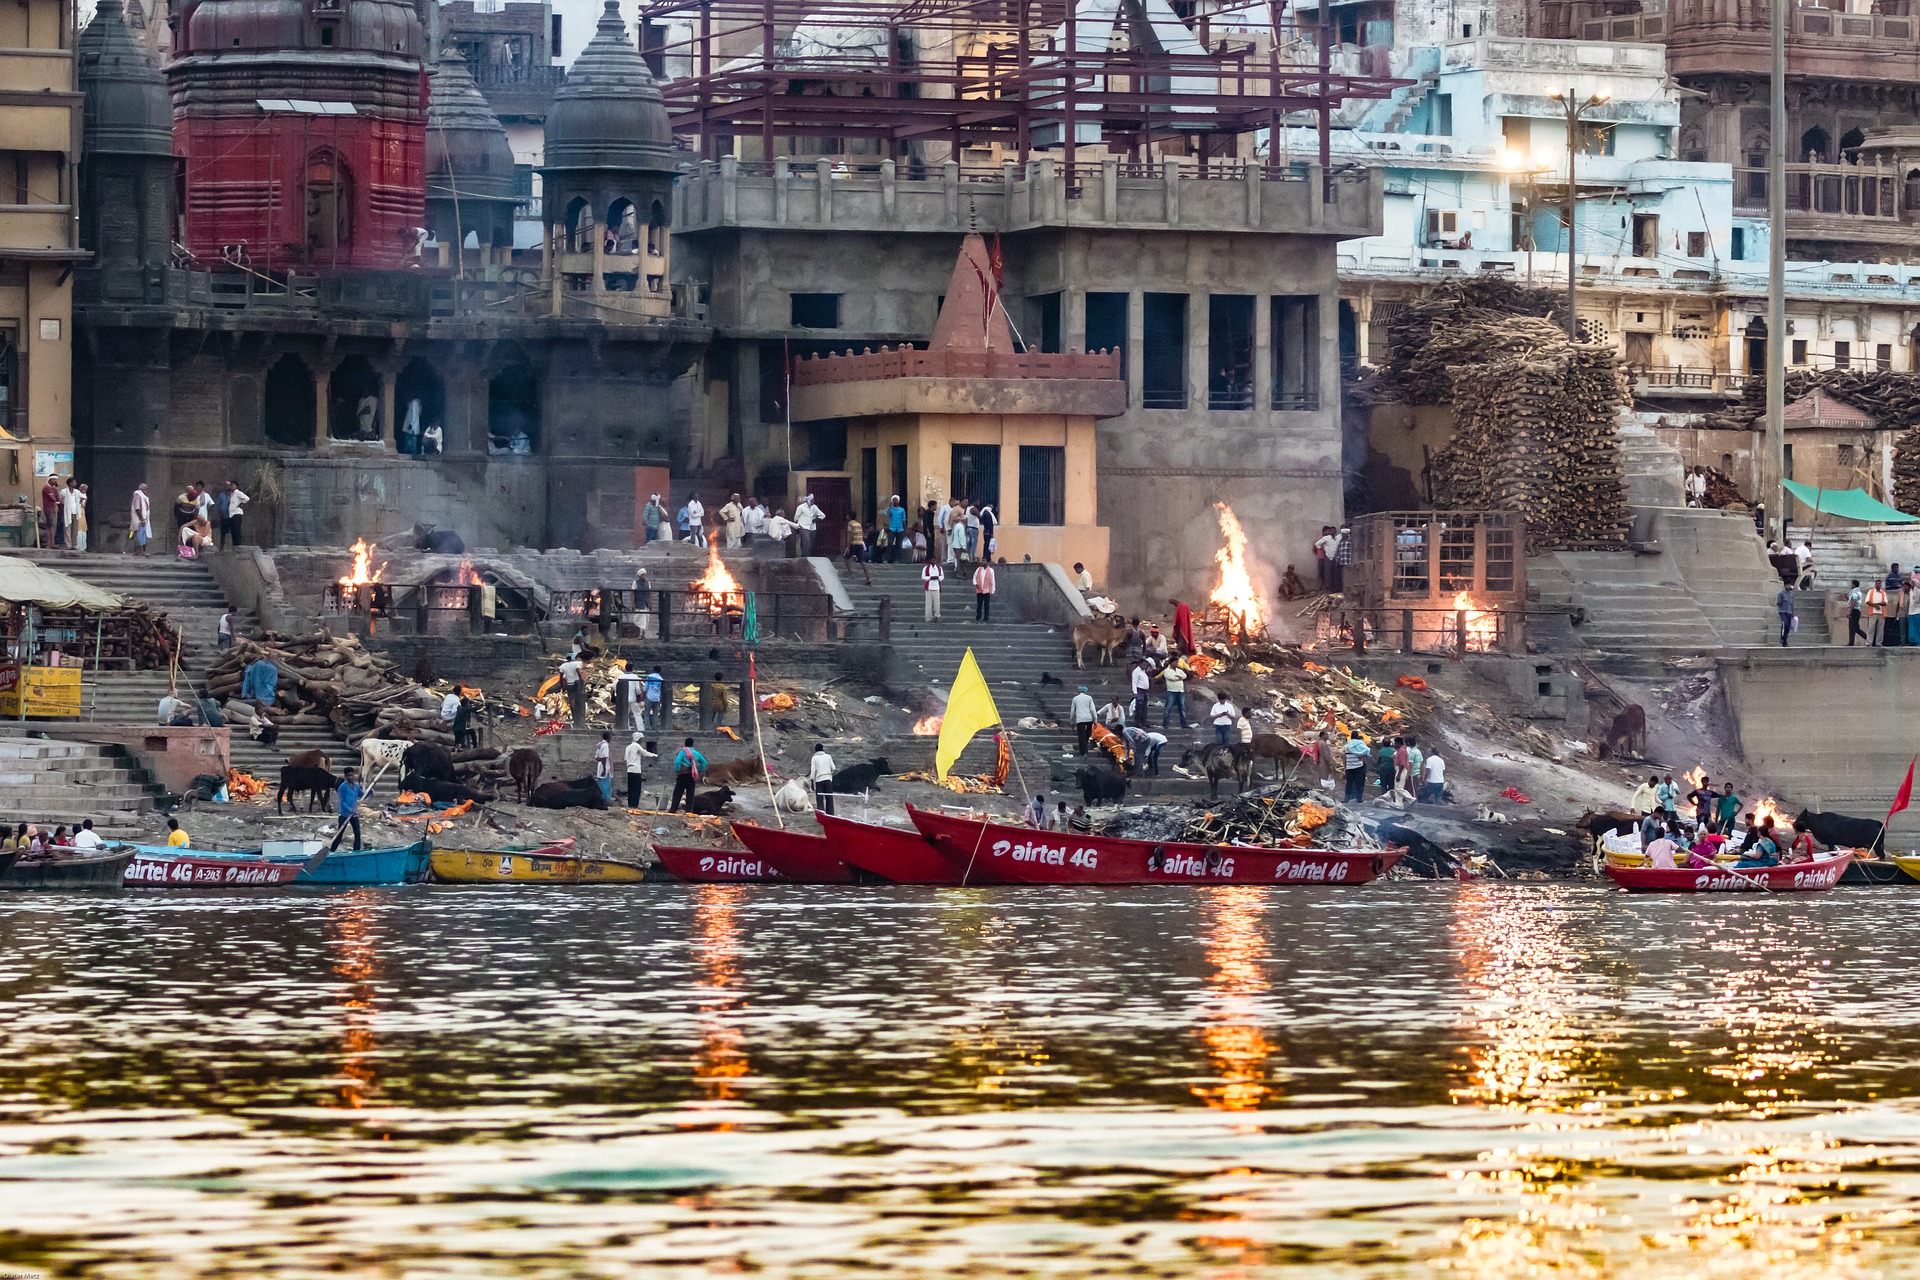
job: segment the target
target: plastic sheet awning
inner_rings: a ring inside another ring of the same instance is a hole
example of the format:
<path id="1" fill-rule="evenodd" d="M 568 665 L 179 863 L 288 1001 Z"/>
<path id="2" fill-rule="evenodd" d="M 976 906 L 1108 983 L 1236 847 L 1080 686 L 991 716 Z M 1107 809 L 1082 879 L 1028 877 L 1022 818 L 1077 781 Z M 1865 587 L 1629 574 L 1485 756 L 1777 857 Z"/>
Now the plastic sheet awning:
<path id="1" fill-rule="evenodd" d="M 1785 479 L 1782 484 L 1795 498 L 1818 514 L 1825 514 L 1868 523 L 1920 523 L 1920 517 L 1904 512 L 1880 502 L 1861 489 L 1824 490 Z"/>
<path id="2" fill-rule="evenodd" d="M 33 604 L 46 609 L 82 608 L 99 611 L 120 609 L 123 604 L 121 597 L 74 578 L 23 559 L 0 556 L 0 602 Z"/>

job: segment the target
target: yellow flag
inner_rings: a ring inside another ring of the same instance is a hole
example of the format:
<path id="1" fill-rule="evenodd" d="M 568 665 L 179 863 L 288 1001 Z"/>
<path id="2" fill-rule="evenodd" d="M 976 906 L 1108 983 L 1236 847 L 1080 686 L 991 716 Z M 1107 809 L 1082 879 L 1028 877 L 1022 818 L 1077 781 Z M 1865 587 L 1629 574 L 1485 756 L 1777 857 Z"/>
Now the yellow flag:
<path id="1" fill-rule="evenodd" d="M 1000 722 L 1000 718 L 986 682 L 969 647 L 966 652 L 952 687 L 938 739 L 936 755 L 936 777 L 942 781 L 947 777 L 952 766 L 975 734 Z"/>

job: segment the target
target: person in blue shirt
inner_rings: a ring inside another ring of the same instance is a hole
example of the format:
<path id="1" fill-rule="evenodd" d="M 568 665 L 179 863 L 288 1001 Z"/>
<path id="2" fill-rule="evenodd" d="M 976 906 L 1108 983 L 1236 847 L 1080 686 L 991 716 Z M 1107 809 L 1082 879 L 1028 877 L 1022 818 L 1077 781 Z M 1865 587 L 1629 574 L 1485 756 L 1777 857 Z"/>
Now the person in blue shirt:
<path id="1" fill-rule="evenodd" d="M 1356 731 L 1351 737 L 1345 749 L 1345 790 L 1344 795 L 1346 803 L 1361 803 L 1364 799 L 1365 782 L 1368 762 L 1371 756 L 1371 749 Z"/>
<path id="2" fill-rule="evenodd" d="M 891 499 L 887 515 L 889 535 L 888 557 L 889 563 L 898 563 L 900 559 L 900 549 L 906 527 L 906 512 L 899 495 L 894 495 Z"/>
<path id="3" fill-rule="evenodd" d="M 657 732 L 664 727 L 662 723 L 664 678 L 656 664 L 644 679 L 643 725 L 646 729 Z"/>
<path id="4" fill-rule="evenodd" d="M 355 768 L 350 767 L 345 770 L 343 779 L 337 790 L 338 827 L 329 850 L 337 850 L 350 825 L 353 835 L 353 848 L 356 852 L 362 849 L 362 833 L 358 809 L 363 793 Z"/>
<path id="5" fill-rule="evenodd" d="M 1773 836 L 1771 827 L 1762 828 L 1762 833 L 1755 839 L 1751 848 L 1733 865 L 1735 869 L 1741 869 L 1761 867 L 1771 867 L 1779 865 L 1779 850 Z"/>
<path id="6" fill-rule="evenodd" d="M 674 759 L 675 781 L 668 812 L 678 811 L 683 798 L 690 802 L 694 795 L 699 780 L 709 766 L 703 755 L 695 749 L 693 737 L 687 737 L 682 748 L 676 752 Z"/>

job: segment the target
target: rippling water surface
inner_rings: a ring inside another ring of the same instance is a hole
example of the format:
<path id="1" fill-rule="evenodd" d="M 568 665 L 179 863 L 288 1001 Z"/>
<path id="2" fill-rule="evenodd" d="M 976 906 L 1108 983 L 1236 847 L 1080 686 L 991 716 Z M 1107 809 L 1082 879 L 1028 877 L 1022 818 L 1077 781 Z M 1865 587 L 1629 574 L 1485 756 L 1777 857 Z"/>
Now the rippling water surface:
<path id="1" fill-rule="evenodd" d="M 950 890 L 647 886 L 581 889 L 423 887 L 331 893 L 0 897 L 0 1271 L 101 1276 L 859 1275 L 1888 1277 L 1920 1274 L 1919 895 L 1889 888 L 1808 897 L 1638 898 L 1587 888 L 1387 884 L 1361 889 Z"/>

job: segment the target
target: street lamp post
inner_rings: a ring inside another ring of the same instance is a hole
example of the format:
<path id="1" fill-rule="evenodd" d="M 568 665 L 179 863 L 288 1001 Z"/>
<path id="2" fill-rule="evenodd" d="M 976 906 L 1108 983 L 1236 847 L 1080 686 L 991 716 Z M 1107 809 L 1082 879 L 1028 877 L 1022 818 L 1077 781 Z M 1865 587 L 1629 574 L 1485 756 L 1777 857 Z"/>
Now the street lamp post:
<path id="1" fill-rule="evenodd" d="M 1541 165 L 1519 151 L 1509 149 L 1503 154 L 1502 167 L 1512 174 L 1522 175 L 1525 179 L 1525 191 L 1522 214 L 1526 256 L 1526 284 L 1530 290 L 1533 285 L 1533 272 L 1536 232 L 1534 221 L 1537 213 L 1535 184 L 1537 176 L 1551 171 L 1552 165 Z"/>
<path id="2" fill-rule="evenodd" d="M 1578 126 L 1584 113 L 1606 102 L 1610 95 L 1604 91 L 1598 91 L 1581 100 L 1573 88 L 1551 91 L 1549 97 L 1565 106 L 1567 126 L 1568 183 L 1566 204 L 1568 269 L 1567 292 L 1567 326 L 1569 339 L 1576 342 L 1579 338 L 1575 306 L 1577 285 L 1576 238 L 1577 191 L 1576 157 L 1578 148 Z"/>

